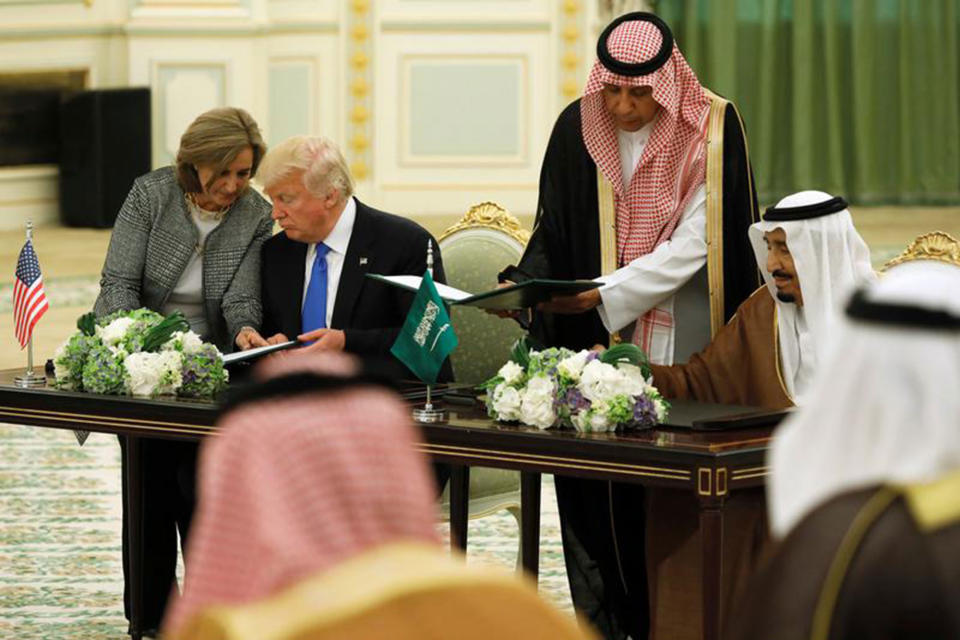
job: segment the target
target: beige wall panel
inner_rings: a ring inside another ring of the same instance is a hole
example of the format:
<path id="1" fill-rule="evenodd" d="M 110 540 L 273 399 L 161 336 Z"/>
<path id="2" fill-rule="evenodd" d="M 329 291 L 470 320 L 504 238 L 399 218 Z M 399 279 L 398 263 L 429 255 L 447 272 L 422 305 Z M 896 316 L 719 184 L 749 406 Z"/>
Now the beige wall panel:
<path id="1" fill-rule="evenodd" d="M 467 23 L 479 21 L 494 21 L 500 23 L 518 21 L 543 20 L 549 16 L 552 4 L 559 0 L 378 0 L 377 5 L 384 24 L 415 22 L 420 24 L 441 21 L 453 21 L 461 23 Z"/>
<path id="2" fill-rule="evenodd" d="M 257 4 L 261 4 L 268 20 L 275 25 L 296 25 L 318 27 L 329 30 L 337 27 L 342 15 L 341 2 L 329 0 L 260 0 Z"/>
<path id="3" fill-rule="evenodd" d="M 34 165 L 21 167 L 5 167 L 0 170 L 0 210 L 3 214 L 0 218 L 0 230 L 23 229 L 29 219 L 36 225 L 56 222 L 59 218 L 58 193 L 58 171 L 56 165 Z"/>
<path id="4" fill-rule="evenodd" d="M 225 105 L 243 107 L 261 124 L 266 121 L 265 59 L 260 54 L 261 45 L 254 39 L 237 37 L 197 38 L 137 37 L 130 41 L 130 85 L 135 86 L 148 86 L 152 89 L 153 159 L 155 167 L 169 163 L 175 154 L 180 135 L 192 119 L 207 109 Z"/>
<path id="5" fill-rule="evenodd" d="M 279 88 L 275 86 L 278 78 L 282 78 L 284 69 L 308 69 L 309 85 L 299 90 L 289 84 L 291 73 L 288 73 L 286 89 L 292 92 L 288 97 L 292 111 L 298 111 L 305 102 L 309 126 L 304 130 L 294 131 L 288 126 L 280 126 L 283 135 L 296 133 L 327 136 L 339 143 L 343 141 L 341 85 L 342 72 L 339 36 L 335 33 L 328 32 L 317 35 L 294 34 L 269 36 L 264 45 L 267 61 L 266 84 L 262 91 L 270 98 L 270 104 L 266 107 L 267 119 L 262 122 L 269 141 L 274 142 L 278 141 L 277 135 L 271 130 L 271 124 L 284 117 L 284 111 L 287 107 L 281 103 L 278 114 L 275 98 Z"/>
<path id="6" fill-rule="evenodd" d="M 471 202 L 510 194 L 510 206 L 520 211 L 533 210 L 540 163 L 553 118 L 552 83 L 549 35 L 537 32 L 505 33 L 433 33 L 384 33 L 379 40 L 375 118 L 376 125 L 375 170 L 378 192 L 384 206 L 425 214 L 461 211 Z M 492 139 L 485 141 L 470 129 L 487 129 Z M 438 130 L 439 137 L 428 134 L 431 121 Z"/>

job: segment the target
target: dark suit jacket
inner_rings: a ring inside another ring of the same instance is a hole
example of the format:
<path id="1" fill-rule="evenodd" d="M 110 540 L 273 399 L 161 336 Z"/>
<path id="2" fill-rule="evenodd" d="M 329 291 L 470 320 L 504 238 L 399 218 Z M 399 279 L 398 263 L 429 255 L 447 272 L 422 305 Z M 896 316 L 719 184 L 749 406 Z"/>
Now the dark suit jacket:
<path id="1" fill-rule="evenodd" d="M 339 281 L 330 327 L 343 330 L 346 338 L 346 350 L 367 359 L 389 358 L 388 373 L 394 377 L 413 378 L 413 374 L 390 355 L 390 350 L 403 324 L 413 298 L 413 293 L 365 277 L 366 273 L 389 275 L 405 274 L 422 276 L 426 269 L 427 240 L 432 240 L 434 249 L 434 280 L 446 282 L 438 245 L 428 232 L 413 221 L 368 207 L 357 200 L 356 216 Z M 268 337 L 280 332 L 292 339 L 302 332 L 301 313 L 307 244 L 291 240 L 282 231 L 263 244 L 261 265 L 262 273 L 263 336 Z M 449 380 L 449 360 L 440 375 L 440 380 Z"/>

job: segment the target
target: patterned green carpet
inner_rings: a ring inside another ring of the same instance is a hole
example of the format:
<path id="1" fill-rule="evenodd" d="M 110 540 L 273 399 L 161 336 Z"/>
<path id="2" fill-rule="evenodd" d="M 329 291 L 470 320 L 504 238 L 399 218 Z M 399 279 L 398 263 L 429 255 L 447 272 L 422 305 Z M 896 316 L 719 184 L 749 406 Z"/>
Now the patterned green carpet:
<path id="1" fill-rule="evenodd" d="M 24 640 L 59 640 L 124 639 L 126 627 L 122 606 L 122 575 L 120 549 L 121 522 L 119 449 L 115 436 L 94 433 L 81 449 L 71 432 L 0 424 L 0 638 Z M 516 563 L 518 536 L 516 521 L 505 511 L 470 522 L 468 562 L 499 566 L 511 571 Z M 541 560 L 541 591 L 550 600 L 570 611 L 569 596 L 561 553 L 552 478 L 544 478 Z M 439 525 L 445 535 L 449 528 Z"/>

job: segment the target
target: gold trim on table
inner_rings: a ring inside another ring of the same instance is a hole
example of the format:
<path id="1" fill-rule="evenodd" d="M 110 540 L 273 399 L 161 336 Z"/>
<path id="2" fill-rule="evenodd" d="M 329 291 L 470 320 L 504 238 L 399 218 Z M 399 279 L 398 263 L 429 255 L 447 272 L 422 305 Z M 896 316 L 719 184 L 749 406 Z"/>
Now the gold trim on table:
<path id="1" fill-rule="evenodd" d="M 591 470 L 621 473 L 627 475 L 662 478 L 683 481 L 687 481 L 691 479 L 689 470 L 684 469 L 610 462 L 590 462 L 581 459 L 503 451 L 492 449 L 421 443 L 417 448 L 424 453 L 456 455 L 460 457 L 481 460 L 492 460 L 521 463 L 547 463 L 567 469 Z"/>

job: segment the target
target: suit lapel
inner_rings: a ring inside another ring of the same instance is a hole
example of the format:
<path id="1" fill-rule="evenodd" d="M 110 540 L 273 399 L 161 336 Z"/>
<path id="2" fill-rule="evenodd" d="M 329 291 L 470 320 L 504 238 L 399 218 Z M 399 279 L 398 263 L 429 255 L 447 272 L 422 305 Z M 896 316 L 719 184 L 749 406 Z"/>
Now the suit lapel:
<path id="1" fill-rule="evenodd" d="M 284 241 L 288 246 L 281 248 L 279 268 L 276 272 L 273 281 L 278 297 L 279 308 L 282 312 L 282 328 L 287 336 L 292 339 L 302 331 L 301 307 L 303 298 L 305 267 L 308 244 L 291 240 L 284 235 Z"/>
<path id="2" fill-rule="evenodd" d="M 338 285 L 336 299 L 331 322 L 331 327 L 342 329 L 351 325 L 352 314 L 366 279 L 365 275 L 369 269 L 372 256 L 371 249 L 375 242 L 375 235 L 367 209 L 358 199 L 356 205 L 356 215 Z"/>
<path id="3" fill-rule="evenodd" d="M 184 270 L 193 256 L 199 239 L 199 232 L 190 218 L 184 199 L 180 197 L 173 200 L 172 206 L 164 207 L 158 217 L 155 227 L 163 230 L 163 233 L 172 236 L 171 241 L 164 245 L 164 268 L 159 270 L 159 275 L 166 276 L 166 282 L 161 276 L 160 281 L 169 289 L 165 294 L 164 302 L 175 287 Z"/>

